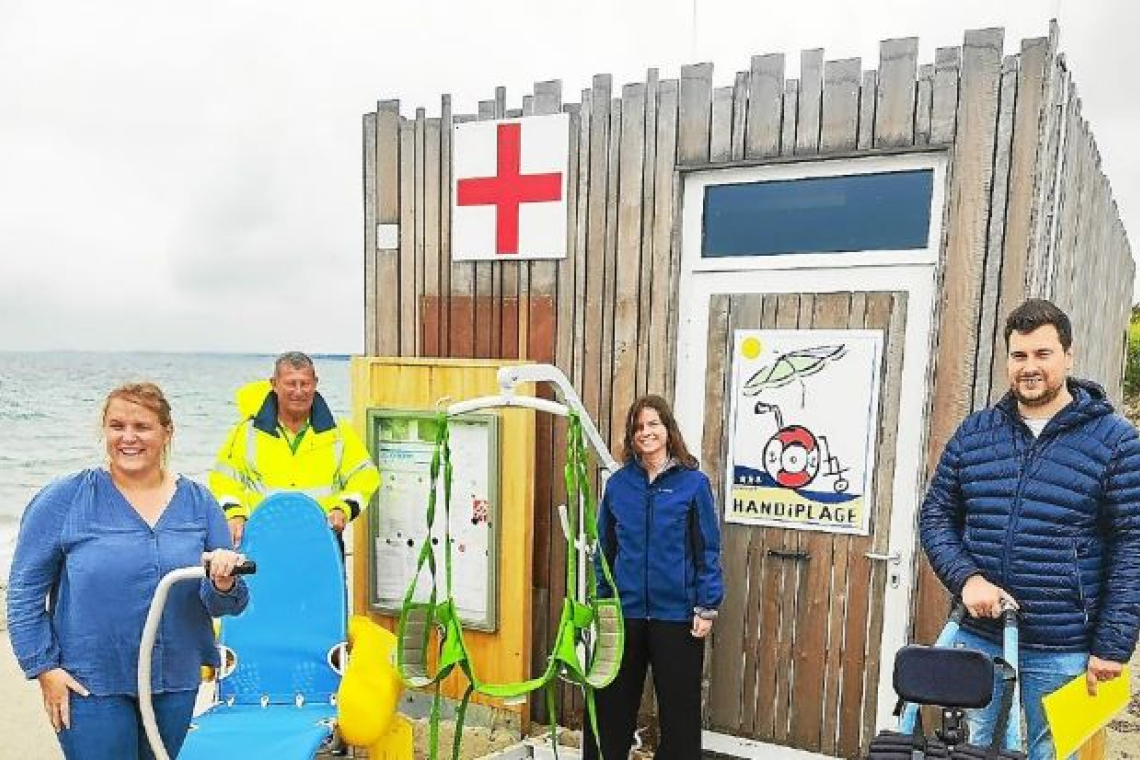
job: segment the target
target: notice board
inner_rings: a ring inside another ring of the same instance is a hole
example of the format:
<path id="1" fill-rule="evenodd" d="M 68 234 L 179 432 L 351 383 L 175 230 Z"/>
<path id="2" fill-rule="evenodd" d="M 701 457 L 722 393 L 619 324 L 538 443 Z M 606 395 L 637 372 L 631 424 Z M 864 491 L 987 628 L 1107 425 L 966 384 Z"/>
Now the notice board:
<path id="1" fill-rule="evenodd" d="M 442 470 L 438 479 L 435 518 L 431 538 L 435 558 L 437 601 L 446 597 L 445 543 L 450 533 L 453 594 L 460 618 L 465 626 L 492 632 L 497 627 L 499 507 L 498 416 L 492 413 L 467 415 L 449 420 L 449 443 L 453 473 L 449 522 L 447 518 Z M 373 610 L 398 615 L 428 535 L 427 512 L 431 487 L 430 471 L 439 419 L 433 410 L 368 409 L 369 445 L 383 478 L 370 517 L 370 605 Z M 426 562 L 419 575 L 414 600 L 428 601 L 432 587 L 432 578 Z"/>

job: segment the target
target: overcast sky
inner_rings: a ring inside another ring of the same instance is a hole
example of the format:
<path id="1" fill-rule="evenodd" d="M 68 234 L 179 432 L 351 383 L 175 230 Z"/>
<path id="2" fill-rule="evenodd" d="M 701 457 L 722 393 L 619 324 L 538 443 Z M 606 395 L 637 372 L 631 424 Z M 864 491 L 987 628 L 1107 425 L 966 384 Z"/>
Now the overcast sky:
<path id="1" fill-rule="evenodd" d="M 715 1 L 669 0 L 577 0 L 563 3 L 463 0 L 299 3 L 288 0 L 104 0 L 0 0 L 0 350 L 38 349 L 273 351 L 296 347 L 321 352 L 360 352 L 363 342 L 360 117 L 380 99 L 400 98 L 406 115 L 421 105 L 437 116 L 440 93 L 451 92 L 457 112 L 471 111 L 499 85 L 508 86 L 508 107 L 517 107 L 534 81 L 563 79 L 565 100 L 574 101 L 593 73 L 613 73 L 616 91 L 654 66 L 671 78 L 683 63 L 712 60 L 718 85 L 728 84 L 754 53 L 785 52 L 794 76 L 801 48 L 824 47 L 827 59 L 863 56 L 865 69 L 877 67 L 879 39 L 918 35 L 921 63 L 932 62 L 935 47 L 960 44 L 965 28 L 1006 27 L 1006 52 L 1016 52 L 1021 38 L 1047 35 L 1049 17 L 1060 18 L 1062 50 L 1067 54 L 1132 240 L 1140 233 L 1140 100 L 1132 73 L 1138 12 L 1128 0 L 1027 0 Z"/>

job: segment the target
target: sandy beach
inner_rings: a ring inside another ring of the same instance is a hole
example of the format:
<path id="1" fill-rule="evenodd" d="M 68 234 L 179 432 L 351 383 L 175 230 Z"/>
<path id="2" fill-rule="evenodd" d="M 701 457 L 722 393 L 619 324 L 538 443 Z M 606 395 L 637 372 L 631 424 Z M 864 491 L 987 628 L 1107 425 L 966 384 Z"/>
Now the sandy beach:
<path id="1" fill-rule="evenodd" d="M 0 760 L 59 760 L 63 757 L 43 710 L 38 685 L 25 679 L 12 653 L 3 614 L 3 606 L 0 605 L 0 683 L 0 738 Z M 6 589 L 0 585 L 0 601 Z"/>
<path id="2" fill-rule="evenodd" d="M 24 678 L 12 653 L 3 612 L 4 586 L 0 585 L 0 705 L 0 760 L 62 760 L 62 754 L 42 710 L 38 686 Z M 1140 652 L 1133 659 L 1134 688 L 1136 695 L 1129 709 L 1120 715 L 1110 727 L 1105 760 L 1140 760 Z M 478 735 L 471 742 L 491 749 L 503 744 Z"/>

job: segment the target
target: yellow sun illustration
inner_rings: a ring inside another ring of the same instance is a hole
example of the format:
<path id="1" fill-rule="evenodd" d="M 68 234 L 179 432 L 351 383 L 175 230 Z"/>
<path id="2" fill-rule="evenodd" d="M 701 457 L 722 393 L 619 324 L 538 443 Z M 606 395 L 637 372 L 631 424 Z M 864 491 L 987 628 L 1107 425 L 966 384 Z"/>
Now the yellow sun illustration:
<path id="1" fill-rule="evenodd" d="M 743 356 L 748 359 L 755 359 L 759 356 L 763 349 L 763 345 L 759 339 L 755 337 L 747 337 L 742 341 L 740 349 Z"/>

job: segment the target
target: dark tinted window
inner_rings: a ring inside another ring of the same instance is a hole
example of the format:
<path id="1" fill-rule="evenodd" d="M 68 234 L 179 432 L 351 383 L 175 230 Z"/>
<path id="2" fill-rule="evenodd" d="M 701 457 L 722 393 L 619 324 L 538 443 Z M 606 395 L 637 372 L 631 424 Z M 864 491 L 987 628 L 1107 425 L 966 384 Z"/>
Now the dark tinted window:
<path id="1" fill-rule="evenodd" d="M 932 169 L 708 186 L 705 191 L 702 254 L 703 258 L 801 253 L 925 249 L 928 237 L 933 179 Z"/>

